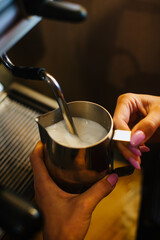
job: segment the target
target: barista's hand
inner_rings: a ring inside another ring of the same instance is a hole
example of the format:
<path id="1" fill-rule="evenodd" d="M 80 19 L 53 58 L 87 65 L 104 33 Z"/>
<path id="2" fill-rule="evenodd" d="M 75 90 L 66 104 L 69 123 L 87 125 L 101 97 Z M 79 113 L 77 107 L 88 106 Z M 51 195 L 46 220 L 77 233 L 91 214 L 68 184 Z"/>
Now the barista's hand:
<path id="1" fill-rule="evenodd" d="M 156 96 L 137 94 L 128 93 L 122 95 L 118 98 L 116 107 L 113 119 L 115 129 L 131 130 L 131 139 L 130 144 L 122 143 L 118 142 L 118 146 L 124 156 L 135 168 L 140 169 L 141 158 L 141 153 L 149 151 L 149 148 L 145 144 L 148 140 L 152 138 L 152 140 L 156 141 L 160 141 L 160 134 L 159 130 L 160 124 L 160 97 Z"/>
<path id="2" fill-rule="evenodd" d="M 97 204 L 114 189 L 118 179 L 118 175 L 113 174 L 108 177 L 103 179 L 98 182 L 88 190 L 81 194 L 70 194 L 65 192 L 58 187 L 53 181 L 50 177 L 46 168 L 43 161 L 43 147 L 41 142 L 39 142 L 33 152 L 31 156 L 31 162 L 34 174 L 35 196 L 36 201 L 42 211 L 44 215 L 45 222 L 44 227 L 44 240 L 80 240 L 84 239 L 89 227 L 92 213 Z"/>

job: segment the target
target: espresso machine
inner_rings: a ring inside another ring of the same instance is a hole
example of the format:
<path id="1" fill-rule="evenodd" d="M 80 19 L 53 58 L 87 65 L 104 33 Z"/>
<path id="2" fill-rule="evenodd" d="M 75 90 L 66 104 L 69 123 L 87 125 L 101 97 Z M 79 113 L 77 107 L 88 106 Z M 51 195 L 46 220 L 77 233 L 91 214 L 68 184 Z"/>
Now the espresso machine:
<path id="1" fill-rule="evenodd" d="M 4 80 L 0 78 L 0 239 L 8 239 L 8 234 L 17 239 L 30 239 L 40 230 L 43 224 L 43 217 L 37 206 L 33 204 L 34 189 L 33 188 L 33 175 L 29 159 L 29 157 L 35 145 L 39 139 L 39 135 L 37 125 L 34 120 L 37 115 L 57 108 L 57 102 L 54 100 L 18 83 L 12 83 L 5 87 Z M 67 2 L 48 0 L 0 0 L 0 70 L 2 66 L 8 70 L 10 74 L 22 79 L 43 80 L 41 74 L 46 69 L 42 68 L 37 68 L 30 66 L 15 66 L 9 58 L 7 52 L 44 18 L 77 23 L 85 20 L 87 16 L 87 12 L 85 8 L 78 4 Z"/>

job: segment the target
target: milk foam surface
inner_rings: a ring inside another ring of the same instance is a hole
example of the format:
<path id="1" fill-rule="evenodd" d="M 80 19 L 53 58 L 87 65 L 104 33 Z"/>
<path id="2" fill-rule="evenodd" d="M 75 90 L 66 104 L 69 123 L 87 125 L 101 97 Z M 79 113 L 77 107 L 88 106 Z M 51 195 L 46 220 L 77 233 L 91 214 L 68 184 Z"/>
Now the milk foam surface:
<path id="1" fill-rule="evenodd" d="M 73 117 L 73 119 L 78 135 L 78 136 L 73 135 L 69 132 L 65 123 L 64 120 L 63 120 L 48 127 L 46 129 L 51 138 L 57 142 L 58 143 L 65 146 L 76 148 L 81 148 L 89 146 L 99 141 L 105 137 L 107 133 L 106 129 L 98 123 L 91 120 L 85 119 L 83 118 Z"/>

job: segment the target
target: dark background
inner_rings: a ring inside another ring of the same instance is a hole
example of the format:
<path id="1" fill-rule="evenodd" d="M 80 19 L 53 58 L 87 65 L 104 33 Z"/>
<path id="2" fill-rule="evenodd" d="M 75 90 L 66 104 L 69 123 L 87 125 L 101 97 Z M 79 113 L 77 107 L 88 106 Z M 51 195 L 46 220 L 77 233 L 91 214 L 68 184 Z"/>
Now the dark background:
<path id="1" fill-rule="evenodd" d="M 121 94 L 127 92 L 143 93 L 159 95 L 160 77 L 160 0 L 154 0 L 95 0 L 85 1 L 76 1 L 85 6 L 88 12 L 88 17 L 86 21 L 81 23 L 69 23 L 47 20 L 45 19 L 28 34 L 15 46 L 7 53 L 15 64 L 36 66 L 43 67 L 56 78 L 60 85 L 67 101 L 78 100 L 87 100 L 96 102 L 104 106 L 113 114 L 117 97 Z M 54 97 L 46 83 L 22 80 L 16 80 L 41 92 L 49 96 Z"/>
<path id="2" fill-rule="evenodd" d="M 23 65 L 43 67 L 56 78 L 60 85 L 67 101 L 78 100 L 86 100 L 93 101 L 100 104 L 108 109 L 113 114 L 117 98 L 121 93 L 130 92 L 160 95 L 160 0 L 95 0 L 85 1 L 76 1 L 84 6 L 88 11 L 88 19 L 84 22 L 79 24 L 75 24 L 53 21 L 45 19 L 28 34 L 15 46 L 7 53 L 14 63 L 18 65 Z M 142 200 L 138 235 L 138 239 L 160 239 L 160 178 L 159 169 L 160 157 L 158 144 L 150 153 L 144 162 L 143 169 L 144 178 L 143 179 Z M 39 91 L 47 96 L 54 97 L 52 92 L 44 82 L 19 79 L 12 79 Z"/>

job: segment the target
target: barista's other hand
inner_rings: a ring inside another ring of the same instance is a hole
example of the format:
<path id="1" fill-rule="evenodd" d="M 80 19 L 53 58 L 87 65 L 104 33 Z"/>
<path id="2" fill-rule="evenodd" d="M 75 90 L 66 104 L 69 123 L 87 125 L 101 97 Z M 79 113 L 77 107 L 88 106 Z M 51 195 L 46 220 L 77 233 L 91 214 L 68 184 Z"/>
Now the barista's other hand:
<path id="1" fill-rule="evenodd" d="M 35 197 L 37 203 L 39 207 L 43 212 L 45 221 L 44 226 L 44 240 L 82 240 L 86 234 L 90 225 L 91 215 L 94 209 L 99 202 L 113 190 L 118 180 L 118 176 L 115 174 L 113 174 L 108 177 L 101 180 L 94 185 L 88 190 L 81 194 L 70 194 L 65 192 L 58 187 L 53 181 L 50 177 L 46 168 L 43 161 L 43 147 L 40 141 L 35 148 L 31 156 L 31 162 L 34 175 Z"/>
<path id="2" fill-rule="evenodd" d="M 149 151 L 149 148 L 144 144 L 149 140 L 160 141 L 160 134 L 159 130 L 160 124 L 160 97 L 156 96 L 147 95 L 141 94 L 137 94 L 127 93 L 119 96 L 113 118 L 114 124 L 115 129 L 131 130 L 131 139 L 130 144 L 119 142 L 118 146 L 120 150 L 124 156 L 135 168 L 140 169 L 141 158 L 141 153 Z"/>

